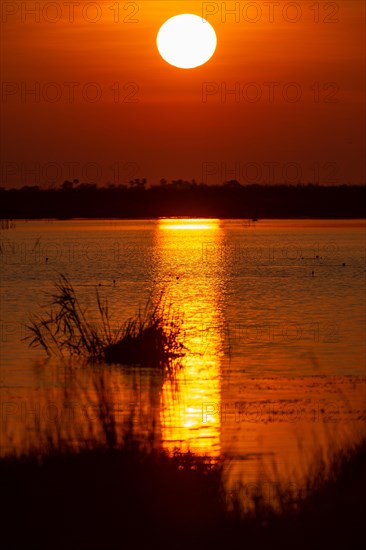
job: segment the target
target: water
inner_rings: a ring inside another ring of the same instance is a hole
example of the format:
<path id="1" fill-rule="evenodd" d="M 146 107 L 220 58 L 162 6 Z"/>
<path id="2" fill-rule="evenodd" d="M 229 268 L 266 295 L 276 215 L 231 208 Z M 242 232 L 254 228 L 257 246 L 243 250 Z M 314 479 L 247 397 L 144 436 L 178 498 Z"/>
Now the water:
<path id="1" fill-rule="evenodd" d="M 39 415 L 48 423 L 65 412 L 76 375 L 54 360 L 45 363 L 42 350 L 30 350 L 22 339 L 26 334 L 25 323 L 48 302 L 47 293 L 53 290 L 58 273 L 67 274 L 92 318 L 96 317 L 95 299 L 96 287 L 109 304 L 112 317 L 117 324 L 135 314 L 150 296 L 154 299 L 162 293 L 184 320 L 184 343 L 188 350 L 174 386 L 149 372 L 116 367 L 105 370 L 113 387 L 113 399 L 122 419 L 133 410 L 136 430 L 144 431 L 152 422 L 163 445 L 170 451 L 177 447 L 215 455 L 232 456 L 233 471 L 252 476 L 266 457 L 287 472 L 297 465 L 300 445 L 311 453 L 315 443 L 321 444 L 331 431 L 339 442 L 365 419 L 365 225 L 363 221 L 267 220 L 252 222 L 237 220 L 162 220 L 150 221 L 45 221 L 17 222 L 15 228 L 1 232 L 1 259 L 2 423 L 5 449 L 11 432 L 15 446 L 22 444 L 26 426 Z M 86 389 L 94 373 L 80 365 L 76 370 L 79 383 Z"/>

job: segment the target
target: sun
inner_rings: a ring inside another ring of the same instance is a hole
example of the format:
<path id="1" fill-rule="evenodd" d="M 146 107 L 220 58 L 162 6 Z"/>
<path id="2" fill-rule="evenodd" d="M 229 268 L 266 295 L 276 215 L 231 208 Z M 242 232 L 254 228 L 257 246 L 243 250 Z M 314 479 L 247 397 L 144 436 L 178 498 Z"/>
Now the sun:
<path id="1" fill-rule="evenodd" d="M 211 58 L 214 53 L 216 48 L 217 40 L 215 31 L 208 21 L 199 16 L 192 14 L 181 14 L 170 18 L 160 27 L 157 37 L 157 45 L 159 53 L 166 62 L 176 67 L 184 69 L 191 69 L 203 65 Z"/>

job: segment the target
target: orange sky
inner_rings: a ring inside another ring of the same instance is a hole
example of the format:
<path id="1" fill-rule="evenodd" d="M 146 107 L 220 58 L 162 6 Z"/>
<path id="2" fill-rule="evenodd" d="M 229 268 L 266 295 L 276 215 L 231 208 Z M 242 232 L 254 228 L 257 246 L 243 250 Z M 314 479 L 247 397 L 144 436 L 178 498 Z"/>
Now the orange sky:
<path id="1" fill-rule="evenodd" d="M 53 185 L 73 177 L 86 181 L 125 183 L 132 177 L 146 177 L 150 183 L 157 183 L 163 177 L 167 179 L 182 178 L 213 183 L 235 178 L 242 182 L 307 181 L 314 180 L 323 183 L 364 183 L 365 113 L 364 102 L 365 80 L 365 9 L 362 0 L 341 0 L 335 3 L 300 0 L 296 2 L 218 2 L 154 0 L 128 1 L 72 2 L 51 2 L 2 2 L 2 126 L 3 152 L 1 185 L 10 186 L 40 184 Z M 156 47 L 156 34 L 165 19 L 180 13 L 206 13 L 215 12 L 207 18 L 216 30 L 218 41 L 216 53 L 206 65 L 189 71 L 174 68 L 161 59 Z M 221 94 L 221 90 L 234 88 L 236 83 L 239 96 Z M 39 97 L 23 91 L 39 86 Z M 296 92 L 302 95 L 298 101 L 290 102 Z M 204 95 L 208 82 L 213 94 Z M 235 14 L 224 14 L 226 10 L 239 9 Z M 25 11 L 36 6 L 36 15 Z M 100 97 L 92 101 L 99 90 Z M 255 101 L 256 92 L 262 96 Z"/>

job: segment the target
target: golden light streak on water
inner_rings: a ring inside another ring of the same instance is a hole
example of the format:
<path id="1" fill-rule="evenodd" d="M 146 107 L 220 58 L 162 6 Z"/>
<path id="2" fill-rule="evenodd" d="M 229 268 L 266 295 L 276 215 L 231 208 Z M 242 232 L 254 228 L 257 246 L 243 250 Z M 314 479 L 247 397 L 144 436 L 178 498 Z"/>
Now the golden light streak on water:
<path id="1" fill-rule="evenodd" d="M 163 444 L 170 452 L 176 447 L 182 450 L 189 450 L 213 456 L 220 453 L 220 415 L 205 414 L 212 408 L 214 402 L 216 408 L 220 403 L 221 379 L 220 365 L 223 348 L 221 327 L 223 323 L 221 307 L 221 285 L 220 276 L 223 272 L 224 266 L 219 264 L 222 260 L 217 252 L 217 257 L 210 258 L 210 262 L 201 261 L 202 268 L 199 273 L 195 270 L 194 285 L 190 273 L 190 265 L 197 261 L 197 254 L 201 254 L 206 243 L 214 244 L 214 250 L 219 251 L 222 237 L 219 220 L 162 219 L 159 223 L 155 237 L 157 257 L 156 281 L 165 280 L 164 288 L 158 284 L 157 288 L 162 288 L 167 301 L 178 305 L 180 314 L 184 320 L 184 344 L 187 350 L 182 362 L 182 367 L 173 383 L 167 379 L 163 386 L 161 400 L 161 424 Z"/>

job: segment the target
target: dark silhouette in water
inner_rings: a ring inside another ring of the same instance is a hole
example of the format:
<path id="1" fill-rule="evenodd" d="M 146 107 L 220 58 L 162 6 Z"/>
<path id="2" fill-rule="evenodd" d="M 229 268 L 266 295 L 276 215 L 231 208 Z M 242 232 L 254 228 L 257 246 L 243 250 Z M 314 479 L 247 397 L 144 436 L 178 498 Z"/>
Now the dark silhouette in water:
<path id="1" fill-rule="evenodd" d="M 64 352 L 70 356 L 76 354 L 80 357 L 84 356 L 91 360 L 102 362 L 156 368 L 165 374 L 173 374 L 180 366 L 179 359 L 185 355 L 184 346 L 178 337 L 181 329 L 182 319 L 178 316 L 173 314 L 163 300 L 163 295 L 157 302 L 148 301 L 144 310 L 139 312 L 136 318 L 131 318 L 112 331 L 107 301 L 103 303 L 97 290 L 96 298 L 99 315 L 99 323 L 91 323 L 79 301 L 72 284 L 65 275 L 60 274 L 59 279 L 55 284 L 55 294 L 51 296 L 50 310 L 41 315 L 31 316 L 28 326 L 29 333 L 24 339 L 30 341 L 30 346 L 43 348 L 48 356 L 53 355 L 64 357 Z M 99 282 L 97 288 L 103 285 Z"/>
<path id="2" fill-rule="evenodd" d="M 365 218 L 366 186 L 354 186 L 340 185 L 336 186 L 302 185 L 231 185 L 206 185 L 180 180 L 147 188 L 140 186 L 111 185 L 107 187 L 98 187 L 94 184 L 80 184 L 76 187 L 63 186 L 57 189 L 43 189 L 37 186 L 6 190 L 0 187 L 0 219 L 21 219 L 54 218 L 60 219 L 81 218 L 149 218 L 183 216 L 193 217 L 235 218 L 250 220 L 253 225 L 260 218 Z"/>

